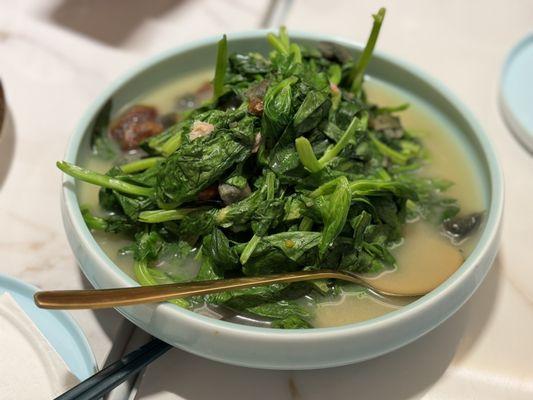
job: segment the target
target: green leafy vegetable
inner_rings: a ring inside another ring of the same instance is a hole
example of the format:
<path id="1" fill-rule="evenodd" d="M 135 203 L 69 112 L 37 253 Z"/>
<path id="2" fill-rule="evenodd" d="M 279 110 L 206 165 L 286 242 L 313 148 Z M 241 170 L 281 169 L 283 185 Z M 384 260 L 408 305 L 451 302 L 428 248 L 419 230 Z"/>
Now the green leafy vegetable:
<path id="1" fill-rule="evenodd" d="M 322 233 L 322 237 L 319 246 L 319 256 L 324 256 L 328 248 L 334 241 L 341 232 L 345 225 L 351 203 L 351 193 L 349 183 L 346 177 L 340 177 L 337 182 L 337 186 L 334 192 L 328 196 L 321 196 L 316 199 L 316 204 L 319 209 L 323 219 L 324 228 Z"/>
<path id="2" fill-rule="evenodd" d="M 223 35 L 223 38 L 218 42 L 218 46 L 216 64 L 215 76 L 213 82 L 214 90 L 213 95 L 216 100 L 223 94 L 224 90 L 224 80 L 225 78 L 228 60 L 227 55 L 227 39 L 226 35 Z"/>
<path id="3" fill-rule="evenodd" d="M 162 165 L 158 175 L 155 193 L 158 204 L 163 208 L 173 208 L 187 201 L 193 200 L 199 192 L 214 182 L 231 167 L 237 163 L 244 161 L 251 153 L 254 138 L 253 131 L 243 132 L 223 131 L 209 136 L 203 137 L 183 145 L 166 160 Z"/>
<path id="4" fill-rule="evenodd" d="M 354 65 L 350 71 L 348 81 L 351 86 L 352 92 L 359 94 L 362 89 L 363 80 L 365 71 L 368 64 L 371 59 L 373 51 L 377 41 L 386 10 L 382 7 L 377 14 L 373 15 L 374 23 L 366 45 L 361 55 L 358 60 L 357 64 Z"/>
<path id="5" fill-rule="evenodd" d="M 112 101 L 110 98 L 102 107 L 98 113 L 92 128 L 91 141 L 91 148 L 94 155 L 105 160 L 113 160 L 119 153 L 119 146 L 108 136 L 108 129 L 110 121 L 112 106 Z"/>
<path id="6" fill-rule="evenodd" d="M 138 172 L 149 169 L 155 166 L 159 163 L 165 159 L 162 157 L 149 157 L 142 159 L 138 160 L 125 164 L 121 165 L 120 168 L 124 174 L 130 174 Z"/>
<path id="7" fill-rule="evenodd" d="M 209 257 L 218 267 L 224 270 L 231 270 L 239 267 L 239 258 L 236 249 L 232 247 L 229 240 L 221 230 L 215 228 L 211 234 L 204 237 L 202 248 L 202 253 L 205 257 Z"/>
<path id="8" fill-rule="evenodd" d="M 302 134 L 310 131 L 316 127 L 324 118 L 328 113 L 331 105 L 331 101 L 329 97 L 329 93 L 325 93 L 322 91 L 313 90 L 308 92 L 302 103 L 296 112 L 293 118 L 293 128 L 296 134 Z"/>
<path id="9" fill-rule="evenodd" d="M 155 191 L 151 188 L 138 186 L 109 176 L 97 173 L 61 160 L 60 162 L 57 162 L 57 167 L 67 174 L 77 179 L 106 188 L 113 189 L 123 193 L 140 196 L 151 196 Z"/>
<path id="10" fill-rule="evenodd" d="M 264 100 L 264 108 L 262 122 L 262 134 L 269 146 L 272 146 L 281 135 L 286 127 L 290 122 L 292 117 L 292 92 L 291 85 L 297 81 L 296 77 L 292 77 L 284 80 L 275 85 L 270 87 L 266 93 Z"/>
<path id="11" fill-rule="evenodd" d="M 226 35 L 218 42 L 212 98 L 181 114 L 161 134 L 145 139 L 137 155 L 120 156 L 106 150 L 107 145 L 115 146 L 107 134 L 111 103 L 102 108 L 93 130 L 93 151 L 100 157 L 111 156 L 115 164 L 105 175 L 63 161 L 56 164 L 61 170 L 79 180 L 100 186 L 99 199 L 100 210 L 81 209 L 83 217 L 89 229 L 117 233 L 131 239 L 135 278 L 142 285 L 260 275 L 319 268 L 344 269 L 360 273 L 379 272 L 396 264 L 390 250 L 402 240 L 405 225 L 411 220 L 424 219 L 442 227 L 451 239 L 458 241 L 475 231 L 481 222 L 481 213 L 460 217 L 458 202 L 444 194 L 451 182 L 422 176 L 420 170 L 427 161 L 423 141 L 403 127 L 399 113 L 408 106 L 383 107 L 370 103 L 364 92 L 364 76 L 373 52 L 385 13 L 383 8 L 374 17 L 374 24 L 364 51 L 356 61 L 341 45 L 321 43 L 318 50 L 291 41 L 285 28 L 266 37 L 273 50 L 267 55 L 255 52 L 228 55 Z M 322 281 L 302 284 L 274 285 L 226 292 L 174 302 L 185 307 L 201 306 L 205 302 L 223 305 L 237 311 L 271 319 L 273 327 L 289 329 L 309 328 L 314 317 L 301 298 L 311 302 L 340 291 L 337 282 Z"/>

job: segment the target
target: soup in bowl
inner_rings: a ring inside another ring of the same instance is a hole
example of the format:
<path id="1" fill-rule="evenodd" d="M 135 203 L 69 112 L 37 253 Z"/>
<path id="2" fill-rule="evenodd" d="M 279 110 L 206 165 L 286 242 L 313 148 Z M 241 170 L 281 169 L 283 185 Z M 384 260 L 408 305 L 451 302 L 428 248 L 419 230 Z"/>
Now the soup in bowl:
<path id="1" fill-rule="evenodd" d="M 208 358 L 245 366 L 286 369 L 327 367 L 359 361 L 382 354 L 410 342 L 441 323 L 466 301 L 488 271 L 496 252 L 502 202 L 501 175 L 488 140 L 463 105 L 438 84 L 414 68 L 385 55 L 373 54 L 372 35 L 365 49 L 340 39 L 301 33 L 288 36 L 283 29 L 278 33 L 258 31 L 211 39 L 178 48 L 151 60 L 110 87 L 89 110 L 69 145 L 61 170 L 77 178 L 64 177 L 63 213 L 69 241 L 85 274 L 95 287 L 103 288 L 263 275 L 309 269 L 331 268 L 360 273 L 379 289 L 395 292 L 430 291 L 421 298 L 390 299 L 358 286 L 330 280 L 261 287 L 173 301 L 165 304 L 125 307 L 118 310 L 143 329 L 176 346 Z"/>

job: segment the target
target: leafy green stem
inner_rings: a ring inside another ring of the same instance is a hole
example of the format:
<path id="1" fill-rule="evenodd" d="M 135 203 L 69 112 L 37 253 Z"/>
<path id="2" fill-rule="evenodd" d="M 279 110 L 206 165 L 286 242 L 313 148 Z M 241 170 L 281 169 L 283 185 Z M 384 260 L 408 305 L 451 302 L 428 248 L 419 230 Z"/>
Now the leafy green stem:
<path id="1" fill-rule="evenodd" d="M 149 270 L 147 260 L 134 260 L 134 274 L 137 281 L 143 286 L 148 286 L 157 285 L 158 282 L 154 279 Z"/>
<path id="2" fill-rule="evenodd" d="M 287 29 L 285 26 L 281 26 L 279 30 L 279 38 L 285 49 L 286 48 L 287 50 L 290 49 L 290 39 L 288 34 Z"/>
<path id="3" fill-rule="evenodd" d="M 325 183 L 310 193 L 310 197 L 312 198 L 316 198 L 322 195 L 328 194 L 332 192 L 338 184 L 340 180 L 343 177 L 339 177 Z"/>
<path id="4" fill-rule="evenodd" d="M 325 201 L 323 197 L 316 199 L 323 219 L 324 226 L 319 247 L 319 251 L 320 257 L 323 257 L 329 247 L 340 233 L 345 225 L 351 202 L 351 195 L 349 182 L 346 177 L 342 176 L 337 179 L 337 183 L 335 191 Z"/>
<path id="5" fill-rule="evenodd" d="M 150 168 L 156 165 L 165 159 L 162 157 L 149 157 L 142 159 L 138 160 L 125 164 L 121 165 L 120 168 L 123 172 L 127 174 L 139 172 Z"/>
<path id="6" fill-rule="evenodd" d="M 171 221 L 176 220 L 180 220 L 186 217 L 190 213 L 199 209 L 197 208 L 190 208 L 188 209 L 160 210 L 153 210 L 140 212 L 139 214 L 138 221 L 146 223 L 159 223 Z"/>
<path id="7" fill-rule="evenodd" d="M 411 199 L 417 199 L 417 197 L 415 189 L 402 182 L 385 180 L 367 179 L 362 179 L 351 183 L 350 184 L 350 190 L 353 197 L 377 195 L 385 193 L 391 193 Z"/>
<path id="8" fill-rule="evenodd" d="M 342 77 L 342 70 L 339 64 L 331 64 L 328 69 L 328 79 L 330 83 L 331 84 L 335 85 L 339 85 L 341 81 Z"/>
<path id="9" fill-rule="evenodd" d="M 228 60 L 227 49 L 227 38 L 224 34 L 222 38 L 218 43 L 215 75 L 213 83 L 214 89 L 214 100 L 218 99 L 222 95 L 224 91 L 224 83 L 226 72 Z"/>
<path id="10" fill-rule="evenodd" d="M 291 43 L 290 46 L 290 51 L 294 56 L 294 61 L 297 63 L 301 63 L 302 61 L 302 56 L 300 47 L 295 43 Z"/>
<path id="11" fill-rule="evenodd" d="M 378 139 L 376 137 L 374 134 L 370 134 L 370 138 L 372 142 L 376 147 L 377 150 L 382 154 L 387 157 L 395 163 L 397 164 L 404 165 L 409 161 L 410 156 L 405 154 L 400 153 L 400 152 L 393 149 Z"/>
<path id="12" fill-rule="evenodd" d="M 279 35 L 277 36 L 271 32 L 267 36 L 267 40 L 272 47 L 278 52 L 284 56 L 292 56 L 293 61 L 298 64 L 302 62 L 302 56 L 300 47 L 295 43 L 291 43 L 286 27 L 282 26 L 279 30 Z"/>
<path id="13" fill-rule="evenodd" d="M 391 193 L 413 199 L 417 198 L 415 190 L 402 182 L 387 180 L 382 180 L 373 178 L 375 179 L 360 179 L 349 183 L 350 191 L 353 197 L 379 195 L 385 193 Z M 325 183 L 309 194 L 310 198 L 315 198 L 332 193 L 344 177 L 341 176 Z"/>
<path id="14" fill-rule="evenodd" d="M 327 150 L 318 162 L 323 167 L 328 163 L 342 151 L 350 142 L 354 137 L 356 132 L 366 130 L 368 123 L 368 113 L 364 112 L 361 118 L 355 117 L 352 120 L 349 126 L 335 145 Z"/>
<path id="15" fill-rule="evenodd" d="M 288 43 L 288 39 L 286 39 L 283 35 L 284 26 L 280 29 L 280 35 L 279 37 L 272 33 L 267 34 L 267 40 L 272 47 L 281 54 L 288 55 L 290 50 L 290 44 Z"/>
<path id="16" fill-rule="evenodd" d="M 183 141 L 183 133 L 181 130 L 175 134 L 168 139 L 167 141 L 162 144 L 161 149 L 161 153 L 166 157 L 170 156 L 173 153 L 180 147 Z"/>
<path id="17" fill-rule="evenodd" d="M 311 144 L 308 139 L 302 136 L 298 137 L 295 141 L 295 146 L 301 162 L 304 167 L 312 173 L 318 172 L 322 169 L 346 147 L 353 139 L 356 132 L 366 130 L 368 123 L 368 113 L 364 112 L 361 118 L 355 117 L 352 120 L 350 124 L 336 144 L 325 151 L 324 155 L 318 160 L 315 155 Z"/>
<path id="18" fill-rule="evenodd" d="M 298 228 L 299 231 L 309 231 L 312 229 L 313 225 L 313 221 L 311 218 L 304 216 L 301 221 Z"/>
<path id="19" fill-rule="evenodd" d="M 300 160 L 302 164 L 309 172 L 314 173 L 319 171 L 322 167 L 315 155 L 311 144 L 307 138 L 300 136 L 295 141 L 295 146 Z"/>
<path id="20" fill-rule="evenodd" d="M 140 285 L 145 286 L 151 286 L 159 284 L 152 274 L 146 260 L 134 260 L 134 272 L 135 278 Z M 189 302 L 185 299 L 175 299 L 168 302 L 186 308 L 189 306 Z"/>
<path id="21" fill-rule="evenodd" d="M 266 175 L 266 189 L 267 191 L 266 200 L 273 200 L 275 196 L 275 175 L 273 172 L 269 171 Z"/>
<path id="22" fill-rule="evenodd" d="M 57 167 L 65 173 L 79 180 L 99 186 L 119 191 L 120 192 L 133 195 L 144 196 L 151 196 L 154 192 L 153 188 L 144 187 L 136 185 L 102 174 L 74 165 L 64 161 L 60 161 L 56 163 Z"/>
<path id="23" fill-rule="evenodd" d="M 259 243 L 261 239 L 258 235 L 254 234 L 248 243 L 247 243 L 240 256 L 240 263 L 243 265 L 248 261 L 250 257 L 253 253 L 256 247 Z"/>
<path id="24" fill-rule="evenodd" d="M 380 114 L 396 113 L 399 112 L 406 110 L 410 107 L 410 103 L 403 103 L 396 106 L 382 107 L 377 108 L 377 113 Z"/>
<path id="25" fill-rule="evenodd" d="M 81 206 L 81 209 L 80 209 L 85 222 L 90 229 L 99 230 L 106 230 L 108 225 L 105 219 L 103 218 L 97 217 L 91 214 L 90 210 L 86 207 Z"/>
<path id="26" fill-rule="evenodd" d="M 351 84 L 351 91 L 357 94 L 361 92 L 363 80 L 366 68 L 370 60 L 377 41 L 383 20 L 386 12 L 385 8 L 381 8 L 377 13 L 373 15 L 373 26 L 365 47 L 355 66 L 350 71 L 348 79 Z"/>

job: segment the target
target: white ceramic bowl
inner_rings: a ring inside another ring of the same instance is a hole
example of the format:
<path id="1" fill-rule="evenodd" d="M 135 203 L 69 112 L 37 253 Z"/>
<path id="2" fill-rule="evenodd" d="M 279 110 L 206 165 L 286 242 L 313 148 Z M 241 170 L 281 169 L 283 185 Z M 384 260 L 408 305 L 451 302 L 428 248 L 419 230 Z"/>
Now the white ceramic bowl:
<path id="1" fill-rule="evenodd" d="M 337 366 L 361 361 L 389 352 L 414 340 L 437 326 L 458 310 L 477 288 L 489 269 L 497 251 L 503 201 L 503 188 L 502 175 L 489 140 L 464 106 L 443 86 L 417 69 L 391 57 L 377 52 L 369 66 L 368 74 L 408 92 L 436 110 L 458 134 L 468 148 L 483 182 L 487 206 L 486 221 L 478 244 L 465 262 L 446 282 L 429 294 L 402 309 L 368 321 L 338 327 L 302 330 L 281 330 L 244 326 L 205 317 L 168 303 L 164 304 L 126 307 L 117 309 L 129 320 L 150 333 L 175 346 L 204 357 L 236 365 L 272 369 L 307 369 Z M 117 108 L 160 84 L 198 70 L 214 66 L 217 36 L 170 50 L 149 60 L 119 79 L 106 90 L 87 111 L 69 143 L 65 158 L 68 162 L 78 162 L 81 148 L 87 145 L 89 132 L 98 111 L 111 96 Z M 93 238 L 81 215 L 73 179 L 65 175 L 62 196 L 63 219 L 70 244 L 84 273 L 96 288 L 122 287 L 137 285 L 134 280 L 112 263 Z M 266 30 L 228 35 L 230 51 L 267 51 Z M 362 46 L 340 39 L 316 34 L 292 33 L 291 37 L 298 42 L 313 43 L 324 40 L 337 42 L 357 53 Z"/>

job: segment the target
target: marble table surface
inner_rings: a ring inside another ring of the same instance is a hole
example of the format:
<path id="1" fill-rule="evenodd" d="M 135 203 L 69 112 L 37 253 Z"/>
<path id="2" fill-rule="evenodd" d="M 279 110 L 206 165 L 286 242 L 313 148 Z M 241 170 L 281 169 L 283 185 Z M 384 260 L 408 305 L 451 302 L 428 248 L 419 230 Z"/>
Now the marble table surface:
<path id="1" fill-rule="evenodd" d="M 533 27 L 533 7 L 529 0 L 497 1 L 470 1 L 384 0 L 378 3 L 369 0 L 324 2 L 317 0 L 294 0 L 286 21 L 289 28 L 333 34 L 363 42 L 370 26 L 369 16 L 380 4 L 387 7 L 388 13 L 378 48 L 412 62 L 445 83 L 471 108 L 494 143 L 506 177 L 506 204 L 501 251 L 490 274 L 470 301 L 454 316 L 423 338 L 386 356 L 360 364 L 327 370 L 281 372 L 239 368 L 205 360 L 175 349 L 148 368 L 131 397 L 154 400 L 173 399 L 345 399 L 350 398 L 389 399 L 533 399 L 533 347 L 530 340 L 533 329 L 533 267 L 530 257 L 531 238 L 528 234 L 533 226 L 533 159 L 513 138 L 502 120 L 497 102 L 500 70 L 508 50 Z M 61 158 L 69 136 L 88 104 L 110 81 L 141 60 L 161 50 L 202 36 L 258 27 L 263 20 L 269 1 L 222 0 L 150 0 L 110 1 L 99 0 L 1 0 L 0 5 L 0 74 L 9 104 L 7 127 L 0 139 L 0 271 L 43 288 L 83 287 L 88 285 L 77 268 L 63 232 L 59 209 L 60 176 L 53 163 Z M 72 313 L 88 337 L 100 366 L 122 353 L 139 334 L 114 311 Z"/>
<path id="2" fill-rule="evenodd" d="M 90 102 L 115 78 L 147 57 L 164 49 L 198 38 L 223 32 L 256 28 L 260 25 L 267 8 L 267 0 L 256 1 L 252 4 L 236 1 L 221 2 L 213 0 L 188 1 L 156 0 L 148 2 L 132 0 L 126 2 L 86 1 L 0 0 L 0 74 L 8 104 L 8 115 L 0 143 L 0 271 L 21 279 L 42 288 L 80 288 L 89 285 L 79 270 L 67 242 L 62 225 L 59 206 L 60 174 L 54 163 L 62 158 L 69 137 Z M 87 335 L 100 366 L 104 365 L 114 342 L 121 343 L 110 358 L 114 358 L 131 332 L 119 314 L 112 310 L 95 312 L 83 311 L 71 312 Z"/>

